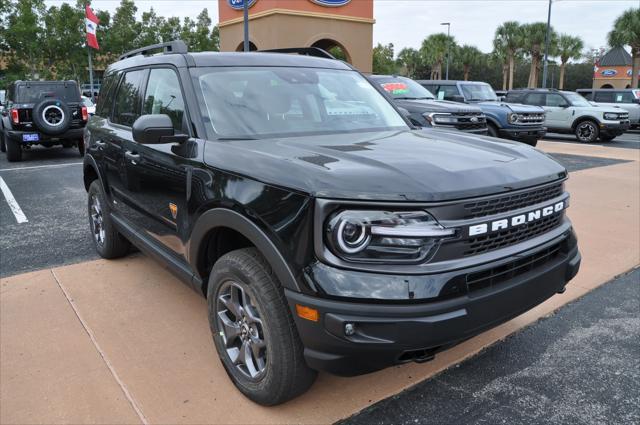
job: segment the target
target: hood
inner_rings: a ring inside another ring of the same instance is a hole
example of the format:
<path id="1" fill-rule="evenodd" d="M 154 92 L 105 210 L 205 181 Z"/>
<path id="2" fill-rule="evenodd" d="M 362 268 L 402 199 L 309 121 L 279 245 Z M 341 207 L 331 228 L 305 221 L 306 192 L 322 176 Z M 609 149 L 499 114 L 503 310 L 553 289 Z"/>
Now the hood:
<path id="1" fill-rule="evenodd" d="M 480 107 L 473 105 L 463 104 L 456 102 L 436 100 L 428 100 L 424 99 L 418 100 L 399 99 L 394 101 L 397 105 L 412 113 L 439 112 L 447 112 L 452 113 L 469 112 L 478 113 L 482 112 Z"/>
<path id="2" fill-rule="evenodd" d="M 423 202 L 453 200 L 510 191 L 545 183 L 566 177 L 566 169 L 545 154 L 523 144 L 470 135 L 454 131 L 424 129 L 389 132 L 352 133 L 272 139 L 207 142 L 204 153 L 205 161 L 211 167 L 222 169 L 270 184 L 303 192 L 317 197 L 338 199 Z"/>
<path id="3" fill-rule="evenodd" d="M 484 101 L 475 103 L 483 109 L 485 108 L 494 109 L 507 109 L 511 112 L 518 113 L 540 113 L 544 112 L 544 108 L 537 106 L 520 104 L 512 103 L 507 103 L 496 101 Z"/>

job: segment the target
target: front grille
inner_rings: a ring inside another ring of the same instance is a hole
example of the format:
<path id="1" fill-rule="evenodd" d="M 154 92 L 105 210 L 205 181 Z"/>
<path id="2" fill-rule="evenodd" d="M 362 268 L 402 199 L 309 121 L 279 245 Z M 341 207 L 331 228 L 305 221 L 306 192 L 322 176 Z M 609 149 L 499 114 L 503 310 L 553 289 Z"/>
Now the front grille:
<path id="1" fill-rule="evenodd" d="M 464 218 L 467 219 L 482 217 L 522 208 L 549 200 L 561 195 L 563 192 L 563 183 L 556 184 L 532 190 L 490 199 L 471 202 L 464 204 L 465 214 Z"/>
<path id="2" fill-rule="evenodd" d="M 489 269 L 467 274 L 466 281 L 467 291 L 472 292 L 487 288 L 493 287 L 501 283 L 535 269 L 553 261 L 561 255 L 561 242 L 552 246 L 523 258 Z"/>
<path id="3" fill-rule="evenodd" d="M 516 124 L 521 125 L 538 125 L 542 124 L 545 120 L 545 115 L 540 113 L 518 113 L 519 118 Z"/>
<path id="4" fill-rule="evenodd" d="M 563 212 L 540 219 L 536 221 L 524 224 L 504 230 L 467 239 L 465 242 L 464 256 L 471 256 L 516 244 L 534 237 L 549 231 L 558 226 L 562 222 Z"/>

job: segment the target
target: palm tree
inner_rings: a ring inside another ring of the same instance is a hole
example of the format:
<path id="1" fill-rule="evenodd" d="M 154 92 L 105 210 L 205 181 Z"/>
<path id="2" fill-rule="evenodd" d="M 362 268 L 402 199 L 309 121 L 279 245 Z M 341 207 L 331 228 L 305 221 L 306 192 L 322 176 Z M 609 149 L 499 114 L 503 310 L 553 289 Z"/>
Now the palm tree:
<path id="1" fill-rule="evenodd" d="M 505 49 L 509 68 L 508 73 L 508 88 L 509 90 L 513 89 L 514 72 L 515 64 L 515 57 L 517 52 L 523 47 L 524 43 L 523 31 L 522 27 L 518 22 L 512 21 L 507 21 L 497 28 L 494 39 L 496 41 Z"/>
<path id="2" fill-rule="evenodd" d="M 422 45 L 420 50 L 427 63 L 431 65 L 431 72 L 430 79 L 442 79 L 442 65 L 446 57 L 447 52 L 449 47 L 452 51 L 455 46 L 455 39 L 443 33 L 438 33 L 431 35 L 422 42 Z"/>
<path id="3" fill-rule="evenodd" d="M 411 48 L 404 48 L 399 52 L 397 60 L 398 65 L 403 68 L 405 73 L 408 77 L 413 79 L 418 78 L 420 72 L 423 67 L 423 62 L 422 57 L 419 51 L 415 49 Z"/>
<path id="4" fill-rule="evenodd" d="M 506 49 L 500 40 L 494 38 L 494 49 L 490 56 L 490 61 L 496 64 L 499 64 L 502 68 L 502 90 L 507 90 L 509 71 L 509 64 L 508 57 Z"/>
<path id="5" fill-rule="evenodd" d="M 480 61 L 483 55 L 481 51 L 475 47 L 469 45 L 465 45 L 457 49 L 457 57 L 459 61 L 463 66 L 464 76 L 464 80 L 468 82 L 471 67 L 477 65 Z"/>
<path id="6" fill-rule="evenodd" d="M 528 83 L 528 87 L 533 88 L 537 87 L 540 65 L 544 52 L 544 47 L 546 31 L 546 24 L 541 22 L 522 25 L 525 42 L 524 50 L 529 56 L 531 60 L 531 65 Z M 552 29 L 550 32 L 551 37 L 550 41 L 550 45 L 552 48 L 555 38 L 555 34 Z"/>
<path id="7" fill-rule="evenodd" d="M 584 47 L 584 44 L 581 38 L 565 34 L 561 34 L 558 38 L 557 49 L 557 54 L 560 58 L 560 67 L 559 88 L 561 91 L 564 87 L 565 66 L 570 59 L 579 59 L 582 55 L 582 51 Z"/>
<path id="8" fill-rule="evenodd" d="M 608 42 L 613 47 L 618 47 L 628 45 L 631 47 L 632 61 L 632 76 L 631 87 L 637 88 L 639 80 L 638 75 L 640 68 L 640 8 L 635 9 L 631 8 L 618 17 L 614 23 L 614 28 L 608 35 Z"/>

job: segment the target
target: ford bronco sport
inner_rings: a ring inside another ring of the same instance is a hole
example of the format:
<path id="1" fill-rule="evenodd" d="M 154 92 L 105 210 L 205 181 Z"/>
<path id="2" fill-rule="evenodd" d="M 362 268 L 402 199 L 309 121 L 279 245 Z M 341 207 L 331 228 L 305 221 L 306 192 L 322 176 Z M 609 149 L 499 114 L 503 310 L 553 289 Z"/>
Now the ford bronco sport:
<path id="1" fill-rule="evenodd" d="M 565 188 L 566 170 L 548 156 L 524 144 L 495 140 L 451 131 L 415 130 L 381 91 L 354 68 L 318 49 L 298 49 L 303 55 L 276 53 L 188 53 L 185 44 L 176 41 L 131 52 L 107 68 L 97 111 L 87 126 L 84 176 L 91 233 L 98 253 L 107 259 L 127 255 L 131 243 L 159 261 L 208 301 L 208 317 L 216 350 L 231 380 L 246 397 L 265 405 L 278 404 L 305 392 L 320 370 L 350 377 L 406 362 L 430 360 L 438 352 L 515 317 L 556 294 L 577 274 L 581 259 L 572 226 L 565 213 L 570 201 Z M 160 48 L 165 54 L 149 55 Z"/>
<path id="2" fill-rule="evenodd" d="M 1 113 L 0 138 L 0 150 L 6 153 L 8 161 L 21 161 L 23 149 L 28 149 L 35 144 L 50 147 L 56 145 L 62 145 L 66 147 L 77 147 L 81 155 L 84 155 L 83 131 L 88 119 L 87 109 L 82 103 L 78 86 L 75 81 L 16 81 L 9 85 L 6 95 L 5 107 Z"/>
<path id="3" fill-rule="evenodd" d="M 629 113 L 624 109 L 608 106 L 596 106 L 575 92 L 561 91 L 554 89 L 518 89 L 509 91 L 506 98 L 507 102 L 515 102 L 544 107 L 546 114 L 545 124 L 550 131 L 558 133 L 575 134 L 578 141 L 586 143 L 595 142 L 599 137 L 601 141 L 607 142 L 626 132 L 630 128 Z"/>

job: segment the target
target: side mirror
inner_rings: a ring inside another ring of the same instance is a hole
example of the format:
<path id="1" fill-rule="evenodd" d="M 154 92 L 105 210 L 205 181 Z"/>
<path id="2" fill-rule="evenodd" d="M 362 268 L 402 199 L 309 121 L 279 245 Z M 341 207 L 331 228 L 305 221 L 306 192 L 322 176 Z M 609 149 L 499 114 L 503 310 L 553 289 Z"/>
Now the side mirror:
<path id="1" fill-rule="evenodd" d="M 134 140 L 138 143 L 143 144 L 155 144 L 182 143 L 189 138 L 185 135 L 175 135 L 173 124 L 169 116 L 165 114 L 151 114 L 139 117 L 134 123 L 132 127 L 132 132 Z"/>
<path id="2" fill-rule="evenodd" d="M 562 103 L 564 104 L 560 104 L 559 107 L 567 109 L 565 108 L 567 108 L 571 105 L 567 103 Z"/>

